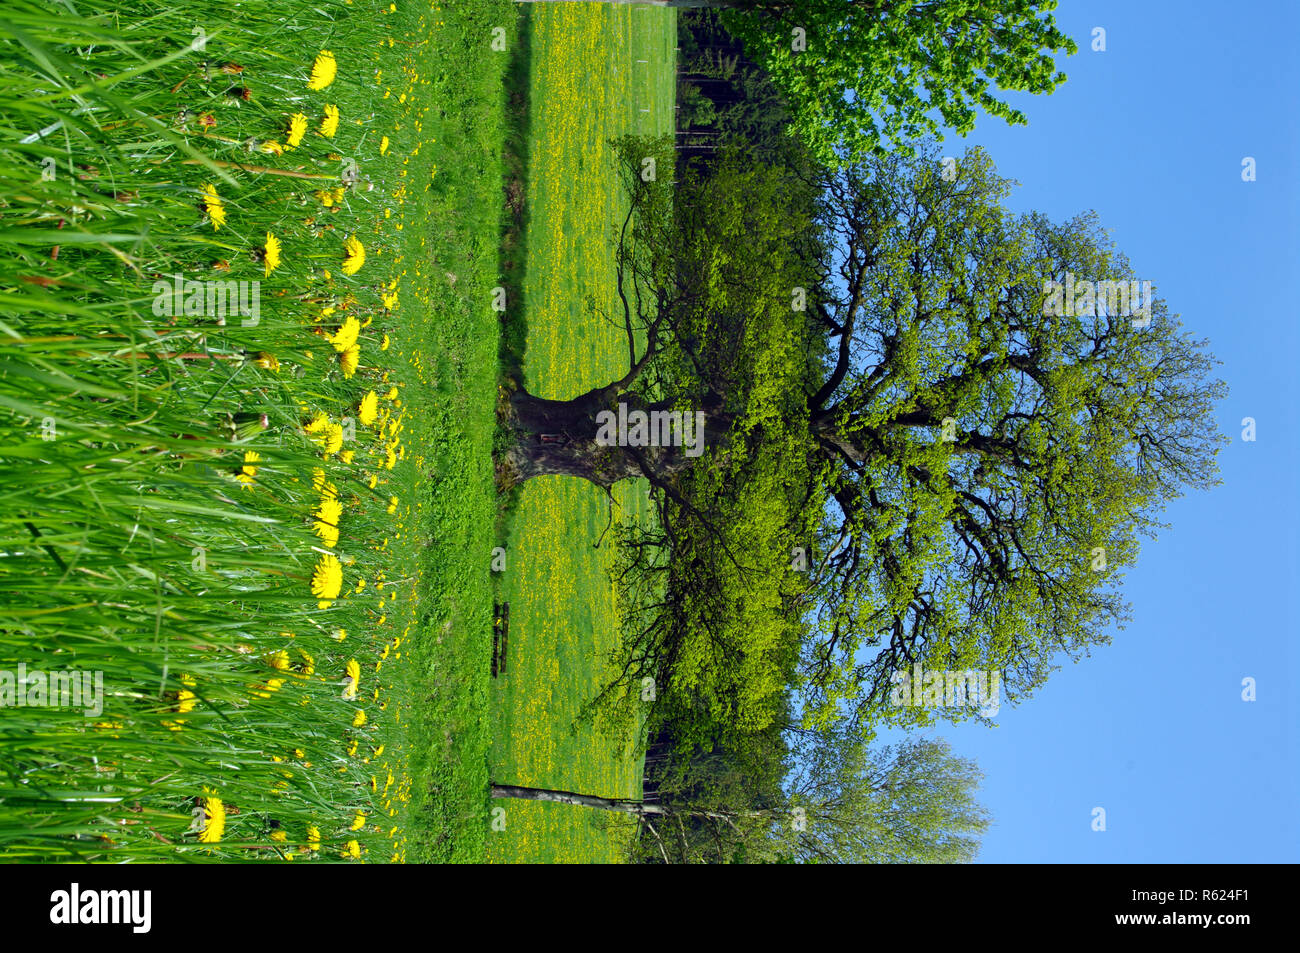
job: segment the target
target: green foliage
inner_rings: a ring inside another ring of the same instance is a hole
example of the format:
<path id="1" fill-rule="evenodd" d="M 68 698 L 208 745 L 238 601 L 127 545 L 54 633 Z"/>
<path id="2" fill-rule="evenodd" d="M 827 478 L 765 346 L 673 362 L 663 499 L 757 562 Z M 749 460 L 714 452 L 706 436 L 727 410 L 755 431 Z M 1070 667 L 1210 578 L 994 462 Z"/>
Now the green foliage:
<path id="1" fill-rule="evenodd" d="M 973 128 L 977 107 L 1012 124 L 1025 123 L 1025 115 L 994 95 L 995 90 L 1049 93 L 1066 77 L 1055 69 L 1052 52 L 1076 53 L 1076 44 L 1057 29 L 1050 13 L 1056 6 L 1055 0 L 897 0 L 885 3 L 851 3 L 837 0 L 754 0 L 723 11 L 722 22 L 744 42 L 750 55 L 764 66 L 790 100 L 794 119 L 791 129 L 826 163 L 846 161 L 900 147 L 927 135 L 938 135 L 940 122 L 964 134 Z M 806 50 L 794 50 L 796 29 L 806 35 Z"/>

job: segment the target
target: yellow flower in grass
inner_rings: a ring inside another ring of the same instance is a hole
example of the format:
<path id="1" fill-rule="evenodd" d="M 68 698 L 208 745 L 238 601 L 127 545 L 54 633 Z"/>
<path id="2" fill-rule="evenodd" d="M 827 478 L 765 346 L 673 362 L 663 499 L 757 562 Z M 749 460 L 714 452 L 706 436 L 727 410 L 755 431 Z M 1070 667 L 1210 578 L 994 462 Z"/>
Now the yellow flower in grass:
<path id="1" fill-rule="evenodd" d="M 336 333 L 327 338 L 338 352 L 343 352 L 356 343 L 361 327 L 357 319 L 353 316 L 349 315 Z"/>
<path id="2" fill-rule="evenodd" d="M 333 138 L 337 130 L 340 118 L 338 107 L 335 105 L 329 104 L 324 107 L 324 117 L 319 128 L 320 134 L 327 138 Z"/>
<path id="3" fill-rule="evenodd" d="M 378 396 L 372 389 L 361 400 L 358 411 L 359 421 L 365 426 L 370 426 L 375 420 L 377 416 Z"/>
<path id="4" fill-rule="evenodd" d="M 337 61 L 330 50 L 322 50 L 317 56 L 313 64 L 308 85 L 309 89 L 315 91 L 323 90 L 334 81 L 337 71 Z"/>
<path id="5" fill-rule="evenodd" d="M 355 456 L 355 450 L 345 450 L 340 452 L 339 456 L 341 461 L 345 464 L 351 464 Z"/>
<path id="6" fill-rule="evenodd" d="M 299 667 L 300 671 L 303 676 L 311 676 L 315 670 L 315 664 L 313 656 L 306 652 L 300 649 L 301 662 Z"/>
<path id="7" fill-rule="evenodd" d="M 226 222 L 226 215 L 223 203 L 212 184 L 206 184 L 201 188 L 205 209 L 214 230 L 219 230 L 220 226 Z"/>
<path id="8" fill-rule="evenodd" d="M 335 497 L 325 497 L 321 501 L 316 513 L 316 521 L 314 525 L 314 530 L 317 536 L 323 540 L 325 546 L 332 549 L 337 545 L 339 534 L 339 523 L 343 507 Z"/>
<path id="9" fill-rule="evenodd" d="M 318 828 L 314 826 L 308 826 L 307 831 L 308 850 L 313 851 L 318 850 L 321 838 Z"/>
<path id="10" fill-rule="evenodd" d="M 272 140 L 265 143 L 261 146 L 262 151 L 269 154 L 273 154 L 279 156 L 283 154 L 284 148 L 278 141 Z"/>
<path id="11" fill-rule="evenodd" d="M 264 276 L 269 276 L 273 270 L 281 264 L 281 242 L 271 233 L 267 231 L 265 243 L 262 252 L 262 257 L 265 269 Z"/>
<path id="12" fill-rule="evenodd" d="M 327 431 L 325 443 L 324 452 L 327 456 L 337 453 L 341 448 L 343 443 L 344 437 L 343 429 L 341 425 L 336 423 L 331 423 Z"/>
<path id="13" fill-rule="evenodd" d="M 210 789 L 204 788 L 204 795 L 201 805 L 202 814 L 199 841 L 203 843 L 216 843 L 220 841 L 224 831 L 226 819 L 226 809 L 221 799 Z"/>
<path id="14" fill-rule="evenodd" d="M 386 456 L 384 465 L 386 469 L 392 470 L 397 462 L 397 456 L 393 445 L 386 446 Z"/>
<path id="15" fill-rule="evenodd" d="M 236 475 L 236 479 L 244 486 L 251 486 L 255 481 L 255 477 L 258 469 L 256 465 L 261 459 L 260 455 L 255 451 L 250 450 L 245 452 L 244 457 L 244 463 Z"/>
<path id="16" fill-rule="evenodd" d="M 327 605 L 329 601 L 337 598 L 342 586 L 343 576 L 342 567 L 337 557 L 330 554 L 324 554 L 320 558 L 314 570 L 311 585 L 312 594 Z"/>
<path id="17" fill-rule="evenodd" d="M 357 812 L 349 829 L 354 832 L 361 829 L 365 825 L 366 815 L 362 812 Z"/>
<path id="18" fill-rule="evenodd" d="M 365 250 L 361 242 L 354 236 L 349 236 L 345 242 L 345 258 L 341 269 L 345 275 L 353 275 L 364 265 L 366 258 Z"/>
<path id="19" fill-rule="evenodd" d="M 314 416 L 311 422 L 304 426 L 304 430 L 309 434 L 316 434 L 326 429 L 329 425 L 329 419 L 326 413 L 318 411 Z M 324 471 L 319 469 L 315 472 L 319 474 L 319 481 L 323 482 L 324 478 Z"/>
<path id="20" fill-rule="evenodd" d="M 385 155 L 389 147 L 389 138 L 386 136 L 382 136 L 379 150 L 381 155 Z"/>
<path id="21" fill-rule="evenodd" d="M 280 369 L 280 363 L 274 354 L 265 351 L 257 352 L 255 361 L 259 366 L 274 373 L 278 373 Z"/>
<path id="22" fill-rule="evenodd" d="M 359 359 L 360 349 L 359 345 L 354 344 L 345 350 L 340 356 L 340 363 L 343 373 L 345 379 L 349 379 L 354 376 L 359 364 Z"/>
<path id="23" fill-rule="evenodd" d="M 390 346 L 390 339 L 388 334 L 384 334 L 381 342 L 380 347 L 381 351 L 387 351 Z"/>
<path id="24" fill-rule="evenodd" d="M 396 496 L 391 496 L 387 509 L 387 513 L 392 515 L 396 511 L 399 501 Z"/>
<path id="25" fill-rule="evenodd" d="M 367 720 L 367 717 L 364 710 L 358 709 L 356 712 L 352 721 L 352 727 L 361 727 L 365 725 Z"/>
<path id="26" fill-rule="evenodd" d="M 308 128 L 308 121 L 306 116 L 300 113 L 295 113 L 290 117 L 289 126 L 286 137 L 286 148 L 295 148 L 300 144 Z"/>
<path id="27" fill-rule="evenodd" d="M 378 478 L 376 474 L 371 474 L 367 480 L 367 484 L 368 488 L 373 489 L 375 488 L 377 484 Z"/>
<path id="28" fill-rule="evenodd" d="M 361 855 L 359 843 L 354 839 L 347 842 L 341 856 L 347 859 L 359 859 Z"/>
<path id="29" fill-rule="evenodd" d="M 289 659 L 287 651 L 282 649 L 270 654 L 266 659 L 267 663 L 273 668 L 279 671 L 287 670 L 289 666 Z"/>
<path id="30" fill-rule="evenodd" d="M 381 297 L 383 306 L 389 310 L 393 310 L 397 307 L 399 296 L 397 290 L 386 292 L 382 292 Z"/>
<path id="31" fill-rule="evenodd" d="M 287 836 L 285 831 L 277 829 L 270 833 L 270 840 L 275 843 L 285 843 L 287 840 Z"/>
<path id="32" fill-rule="evenodd" d="M 392 401 L 396 400 L 398 396 L 398 389 L 395 385 L 389 389 L 385 396 L 386 400 Z"/>

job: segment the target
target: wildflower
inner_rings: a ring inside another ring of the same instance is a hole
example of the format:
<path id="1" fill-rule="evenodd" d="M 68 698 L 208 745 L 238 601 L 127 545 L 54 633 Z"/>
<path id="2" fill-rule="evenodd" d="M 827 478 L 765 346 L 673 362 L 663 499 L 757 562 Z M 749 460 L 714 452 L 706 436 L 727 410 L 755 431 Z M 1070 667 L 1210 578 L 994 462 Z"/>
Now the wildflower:
<path id="1" fill-rule="evenodd" d="M 381 140 L 380 146 L 379 150 L 381 155 L 385 155 L 389 147 L 389 139 L 387 136 L 383 136 Z"/>
<path id="2" fill-rule="evenodd" d="M 270 840 L 275 843 L 285 843 L 287 839 L 285 831 L 277 829 L 270 833 Z"/>
<path id="3" fill-rule="evenodd" d="M 326 554 L 321 556 L 315 568 L 311 582 L 311 592 L 319 599 L 326 602 L 337 598 L 342 586 L 342 567 L 337 558 L 332 555 Z"/>
<path id="4" fill-rule="evenodd" d="M 265 243 L 261 255 L 265 268 L 264 276 L 269 276 L 273 270 L 279 266 L 281 261 L 281 242 L 271 233 L 267 231 Z"/>
<path id="5" fill-rule="evenodd" d="M 359 830 L 364 826 L 366 817 L 363 812 L 357 812 L 353 821 L 350 827 L 351 832 Z"/>
<path id="6" fill-rule="evenodd" d="M 333 548 L 337 545 L 339 535 L 338 525 L 342 510 L 342 506 L 337 499 L 330 497 L 325 497 L 321 501 L 316 513 L 315 532 L 323 541 L 326 547 Z"/>
<path id="7" fill-rule="evenodd" d="M 266 660 L 271 667 L 279 671 L 286 670 L 289 665 L 288 652 L 282 649 L 275 652 L 268 656 Z"/>
<path id="8" fill-rule="evenodd" d="M 378 395 L 371 389 L 362 399 L 359 406 L 358 414 L 360 422 L 365 426 L 371 425 L 376 418 L 377 414 Z"/>
<path id="9" fill-rule="evenodd" d="M 314 91 L 318 91 L 327 87 L 334 81 L 337 70 L 337 63 L 331 51 L 323 49 L 316 57 L 312 67 L 308 88 Z"/>
<path id="10" fill-rule="evenodd" d="M 343 352 L 356 343 L 359 334 L 360 324 L 354 316 L 349 315 L 336 333 L 328 338 L 330 342 L 338 352 Z"/>
<path id="11" fill-rule="evenodd" d="M 306 116 L 300 113 L 295 113 L 290 117 L 289 124 L 289 128 L 286 137 L 286 148 L 295 148 L 300 144 L 308 128 L 308 121 Z"/>
<path id="12" fill-rule="evenodd" d="M 388 507 L 387 508 L 387 514 L 393 514 L 396 510 L 399 502 L 397 496 L 392 496 Z"/>
<path id="13" fill-rule="evenodd" d="M 255 477 L 258 469 L 256 465 L 261 459 L 260 455 L 255 451 L 250 450 L 245 452 L 244 457 L 244 463 L 236 475 L 236 479 L 244 486 L 251 486 L 255 481 Z"/>
<path id="14" fill-rule="evenodd" d="M 361 727 L 365 725 L 367 720 L 367 717 L 364 710 L 358 709 L 356 712 L 352 721 L 352 727 Z"/>
<path id="15" fill-rule="evenodd" d="M 318 850 L 321 838 L 318 828 L 314 826 L 308 826 L 307 831 L 308 850 L 314 851 Z"/>
<path id="16" fill-rule="evenodd" d="M 385 333 L 382 338 L 380 346 L 381 351 L 387 351 L 390 346 L 390 340 L 389 335 Z"/>
<path id="17" fill-rule="evenodd" d="M 210 220 L 214 230 L 219 230 L 220 226 L 225 223 L 226 215 L 223 203 L 212 184 L 205 184 L 202 188 L 203 198 L 205 210 Z"/>
<path id="18" fill-rule="evenodd" d="M 224 831 L 226 816 L 226 810 L 221 799 L 208 789 L 204 788 L 205 797 L 202 798 L 201 811 L 201 825 L 199 835 L 199 841 L 203 843 L 216 843 L 220 841 Z"/>
<path id="19" fill-rule="evenodd" d="M 349 236 L 345 242 L 345 259 L 341 269 L 345 275 L 352 275 L 359 271 L 365 261 L 365 250 L 361 242 L 354 236 Z"/>
<path id="20" fill-rule="evenodd" d="M 334 138 L 338 127 L 340 117 L 338 107 L 331 104 L 324 107 L 324 117 L 319 128 L 320 134 L 327 138 Z"/>
<path id="21" fill-rule="evenodd" d="M 343 429 L 341 425 L 336 423 L 331 423 L 327 431 L 324 452 L 327 456 L 337 453 L 341 448 L 343 443 L 344 437 Z"/>
<path id="22" fill-rule="evenodd" d="M 257 353 L 255 362 L 262 367 L 273 372 L 278 372 L 280 369 L 280 363 L 274 355 L 265 351 Z"/>
<path id="23" fill-rule="evenodd" d="M 314 674 L 314 658 L 308 653 L 300 649 L 301 662 L 299 667 L 302 675 L 307 676 Z"/>
<path id="24" fill-rule="evenodd" d="M 396 289 L 388 292 L 384 292 L 381 296 L 383 306 L 389 310 L 394 310 L 398 302 L 398 294 Z"/>
<path id="25" fill-rule="evenodd" d="M 269 154 L 273 154 L 277 156 L 283 155 L 284 147 L 277 141 L 271 140 L 261 145 L 262 151 Z"/>
<path id="26" fill-rule="evenodd" d="M 355 373 L 359 363 L 360 346 L 355 344 L 351 346 L 340 355 L 340 362 L 345 379 L 350 379 Z"/>
<path id="27" fill-rule="evenodd" d="M 354 839 L 348 841 L 342 854 L 343 858 L 360 859 L 360 848 L 357 841 Z"/>
<path id="28" fill-rule="evenodd" d="M 386 400 L 392 401 L 396 399 L 398 395 L 398 388 L 394 386 L 389 389 L 385 396 Z"/>
<path id="29" fill-rule="evenodd" d="M 351 464 L 355 456 L 356 450 L 347 450 L 341 451 L 339 455 L 341 461 L 345 464 Z"/>
<path id="30" fill-rule="evenodd" d="M 326 413 L 318 411 L 315 415 L 310 423 L 304 426 L 304 430 L 310 434 L 316 434 L 328 427 L 330 422 Z M 324 471 L 318 468 L 315 472 L 320 474 L 320 481 L 324 480 Z M 319 489 L 319 485 L 315 488 Z"/>

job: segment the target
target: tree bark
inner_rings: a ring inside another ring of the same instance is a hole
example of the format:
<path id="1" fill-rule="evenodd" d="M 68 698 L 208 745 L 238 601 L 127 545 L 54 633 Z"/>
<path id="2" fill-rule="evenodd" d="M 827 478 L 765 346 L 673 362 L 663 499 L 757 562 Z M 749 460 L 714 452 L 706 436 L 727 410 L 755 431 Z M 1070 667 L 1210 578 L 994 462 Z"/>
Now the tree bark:
<path id="1" fill-rule="evenodd" d="M 499 407 L 499 419 L 510 443 L 498 459 L 497 478 L 502 490 L 534 477 L 546 475 L 572 475 L 606 488 L 621 480 L 644 476 L 656 482 L 684 469 L 696 459 L 684 445 L 634 446 L 607 445 L 596 442 L 601 426 L 597 416 L 606 410 L 617 415 L 620 403 L 626 404 L 629 413 L 634 410 L 650 412 L 671 410 L 666 404 L 652 404 L 611 384 L 591 390 L 570 400 L 554 400 L 530 395 L 522 386 L 516 387 Z M 706 412 L 700 455 L 721 441 L 731 423 L 730 415 Z"/>
<path id="2" fill-rule="evenodd" d="M 623 812 L 641 816 L 662 815 L 668 813 L 662 806 L 655 804 L 647 804 L 638 799 L 609 798 L 555 790 L 506 785 L 492 784 L 491 789 L 491 797 L 495 799 L 520 799 L 546 801 L 611 811 Z"/>

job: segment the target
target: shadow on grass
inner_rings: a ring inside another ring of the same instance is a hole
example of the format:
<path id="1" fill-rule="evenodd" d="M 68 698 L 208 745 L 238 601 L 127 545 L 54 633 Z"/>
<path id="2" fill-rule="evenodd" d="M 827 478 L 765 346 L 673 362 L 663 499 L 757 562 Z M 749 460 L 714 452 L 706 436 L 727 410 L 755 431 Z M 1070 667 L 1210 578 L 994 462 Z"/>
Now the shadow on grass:
<path id="1" fill-rule="evenodd" d="M 498 357 L 500 374 L 506 383 L 524 384 L 523 365 L 527 334 L 527 326 L 524 287 L 527 265 L 527 248 L 528 210 L 527 177 L 531 120 L 530 107 L 530 82 L 532 34 L 531 11 L 526 7 L 520 11 L 517 38 L 510 55 L 504 85 L 506 134 L 503 149 L 502 175 L 503 203 L 498 258 L 500 280 L 506 294 L 506 309 L 503 313 Z"/>

